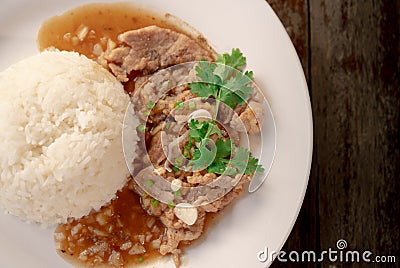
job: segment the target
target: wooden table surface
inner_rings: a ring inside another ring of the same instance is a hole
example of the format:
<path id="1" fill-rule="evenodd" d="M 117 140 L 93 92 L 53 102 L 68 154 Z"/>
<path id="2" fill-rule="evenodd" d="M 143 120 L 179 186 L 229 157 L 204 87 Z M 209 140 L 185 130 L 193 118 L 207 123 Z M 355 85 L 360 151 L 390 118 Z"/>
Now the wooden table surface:
<path id="1" fill-rule="evenodd" d="M 400 263 L 399 233 L 400 203 L 400 134 L 399 130 L 400 118 L 400 44 L 399 40 L 400 28 L 400 0 L 267 0 L 280 18 L 293 42 L 299 55 L 307 78 L 313 111 L 314 129 L 314 148 L 312 168 L 307 192 L 297 221 L 283 249 L 287 252 L 310 250 L 320 252 L 329 248 L 336 249 L 336 242 L 340 239 L 345 239 L 348 245 L 346 250 L 371 251 L 374 255 L 396 255 L 396 264 L 337 263 L 326 261 L 319 263 L 283 263 L 275 262 L 271 267 L 399 267 Z"/>

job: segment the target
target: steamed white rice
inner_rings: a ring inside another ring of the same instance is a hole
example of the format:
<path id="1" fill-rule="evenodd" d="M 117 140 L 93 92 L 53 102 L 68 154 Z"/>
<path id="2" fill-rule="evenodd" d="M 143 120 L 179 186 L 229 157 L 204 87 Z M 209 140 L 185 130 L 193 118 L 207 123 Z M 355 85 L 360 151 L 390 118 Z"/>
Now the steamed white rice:
<path id="1" fill-rule="evenodd" d="M 68 217 L 79 218 L 109 202 L 126 182 L 129 172 L 124 161 L 121 136 L 124 114 L 129 102 L 129 97 L 124 93 L 123 86 L 111 74 L 96 63 L 76 53 L 70 52 L 48 51 L 16 63 L 0 74 L 0 206 L 6 213 L 10 213 L 29 222 L 39 222 L 46 226 L 66 222 Z"/>

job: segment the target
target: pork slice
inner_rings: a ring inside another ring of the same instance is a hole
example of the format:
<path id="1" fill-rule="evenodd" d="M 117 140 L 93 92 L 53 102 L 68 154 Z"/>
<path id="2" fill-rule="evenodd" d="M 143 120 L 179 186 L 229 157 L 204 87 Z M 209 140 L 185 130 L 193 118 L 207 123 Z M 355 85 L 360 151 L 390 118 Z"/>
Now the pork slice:
<path id="1" fill-rule="evenodd" d="M 162 142 L 161 138 L 162 132 L 163 131 L 159 132 L 154 136 L 152 138 L 150 142 L 148 154 L 152 163 L 159 164 L 166 158 L 166 154 L 165 156 L 164 151 Z"/>
<path id="2" fill-rule="evenodd" d="M 209 60 L 213 59 L 212 53 L 187 36 L 183 34 L 167 29 L 156 26 L 149 26 L 137 30 L 133 30 L 125 32 L 119 35 L 118 39 L 123 45 L 123 47 L 119 47 L 112 50 L 105 55 L 105 58 L 108 62 L 121 67 L 120 69 L 114 67 L 111 71 L 115 70 L 119 73 L 114 73 L 120 81 L 126 82 L 128 79 L 127 75 L 133 71 L 140 71 L 147 75 L 159 69 L 165 68 L 176 64 L 204 59 Z"/>
<path id="3" fill-rule="evenodd" d="M 239 195 L 243 192 L 244 188 L 243 186 L 251 180 L 250 176 L 246 175 L 242 175 L 239 181 L 233 189 L 228 193 L 222 197 L 213 202 L 208 204 L 201 207 L 204 211 L 209 212 L 217 212 L 221 210 L 238 198 Z"/>
<path id="4" fill-rule="evenodd" d="M 160 253 L 163 255 L 170 253 L 174 253 L 172 252 L 179 247 L 180 242 L 189 242 L 198 239 L 202 233 L 204 228 L 205 219 L 206 213 L 200 209 L 198 218 L 195 224 L 191 226 L 188 226 L 179 222 L 179 219 L 173 216 L 169 217 L 170 224 L 169 222 L 170 227 L 167 227 L 166 238 L 166 242 L 163 243 L 160 248 Z M 163 217 L 164 222 L 168 218 L 168 214 Z"/>

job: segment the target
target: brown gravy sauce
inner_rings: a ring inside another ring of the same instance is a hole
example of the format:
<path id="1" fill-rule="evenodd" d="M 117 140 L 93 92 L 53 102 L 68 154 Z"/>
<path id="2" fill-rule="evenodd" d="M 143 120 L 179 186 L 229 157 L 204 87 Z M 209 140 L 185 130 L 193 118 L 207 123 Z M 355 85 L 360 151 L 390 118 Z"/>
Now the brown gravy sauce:
<path id="1" fill-rule="evenodd" d="M 95 3 L 81 6 L 63 13 L 62 15 L 53 17 L 44 22 L 38 32 L 38 46 L 41 51 L 49 47 L 54 47 L 60 50 L 75 51 L 85 55 L 93 59 L 98 57 L 92 53 L 95 44 L 101 44 L 103 39 L 110 39 L 117 43 L 117 36 L 125 31 L 138 29 L 148 26 L 155 25 L 188 34 L 188 32 L 181 28 L 173 22 L 172 16 L 168 14 L 160 14 L 136 5 L 125 3 Z M 72 38 L 86 26 L 88 27 L 88 32 L 82 41 L 73 42 Z"/>
<path id="2" fill-rule="evenodd" d="M 77 220 L 71 220 L 66 224 L 59 225 L 55 231 L 55 241 L 60 255 L 73 264 L 79 266 L 100 266 L 105 265 L 109 267 L 134 266 L 141 263 L 147 263 L 155 258 L 160 256 L 158 249 L 153 246 L 155 240 L 161 241 L 164 234 L 165 228 L 159 219 L 148 214 L 142 208 L 140 204 L 140 197 L 126 186 L 109 205 L 103 207 L 97 212 L 91 212 L 89 215 Z M 143 247 L 147 252 L 142 252 Z M 62 239 L 58 239 L 60 234 Z M 138 243 L 141 247 L 137 248 Z"/>
<path id="3" fill-rule="evenodd" d="M 147 263 L 151 260 L 160 256 L 158 249 L 152 248 L 154 240 L 163 236 L 165 231 L 164 226 L 158 218 L 150 215 L 142 209 L 140 196 L 126 186 L 109 205 L 105 206 L 98 212 L 93 212 L 79 220 L 71 220 L 66 224 L 59 225 L 55 232 L 55 241 L 57 245 L 59 254 L 76 266 L 135 266 L 140 263 Z M 50 47 L 54 47 L 60 50 L 75 51 L 85 55 L 94 60 L 99 56 L 94 53 L 95 44 L 100 44 L 104 51 L 107 46 L 107 40 L 110 39 L 117 43 L 117 36 L 124 31 L 138 29 L 146 26 L 155 25 L 188 34 L 187 32 L 168 20 L 169 15 L 156 13 L 137 6 L 126 3 L 99 3 L 81 6 L 49 19 L 43 23 L 38 33 L 38 47 L 42 51 Z M 124 243 L 128 247 L 130 241 L 133 246 L 138 243 L 146 249 L 146 253 L 138 254 L 129 254 L 129 249 L 122 250 Z M 131 91 L 127 83 L 125 89 Z M 82 255 L 82 251 L 88 253 Z"/>

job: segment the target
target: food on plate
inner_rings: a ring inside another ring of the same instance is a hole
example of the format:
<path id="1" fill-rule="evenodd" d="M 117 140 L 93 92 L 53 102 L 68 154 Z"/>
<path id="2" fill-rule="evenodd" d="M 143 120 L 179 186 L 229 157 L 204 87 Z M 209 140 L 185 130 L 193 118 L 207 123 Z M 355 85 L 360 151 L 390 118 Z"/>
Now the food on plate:
<path id="1" fill-rule="evenodd" d="M 164 69 L 153 75 L 136 79 L 133 101 L 136 113 L 143 127 L 137 152 L 138 157 L 134 163 L 133 184 L 135 191 L 141 194 L 142 205 L 150 214 L 158 217 L 165 226 L 166 232 L 160 247 L 160 254 L 174 254 L 177 260 L 183 245 L 199 238 L 203 232 L 207 216 L 220 211 L 238 197 L 255 172 L 263 172 L 262 168 L 248 150 L 240 145 L 241 133 L 260 134 L 258 122 L 262 122 L 263 112 L 261 103 L 263 99 L 258 91 L 253 89 L 253 72 L 241 72 L 247 62 L 239 49 L 234 49 L 231 54 L 218 55 L 215 63 L 207 61 L 176 65 L 170 68 Z M 154 200 L 162 201 L 155 205 Z"/>
<path id="2" fill-rule="evenodd" d="M 264 171 L 257 158 L 252 155 L 247 137 L 254 136 L 260 139 L 261 125 L 264 120 L 264 98 L 254 82 L 253 72 L 245 71 L 246 59 L 239 49 L 219 55 L 210 47 L 204 37 L 188 25 L 169 14 L 159 14 L 133 5 L 117 3 L 113 4 L 92 4 L 80 7 L 44 22 L 38 34 L 38 43 L 42 53 L 12 66 L 0 75 L 1 105 L 0 126 L 8 130 L 0 134 L 1 154 L 0 204 L 5 210 L 26 220 L 49 225 L 60 223 L 53 234 L 57 251 L 62 257 L 76 266 L 99 267 L 124 267 L 147 263 L 164 255 L 172 256 L 176 266 L 180 266 L 183 250 L 201 236 L 212 218 L 239 197 L 254 174 Z"/>
<path id="3" fill-rule="evenodd" d="M 155 25 L 121 33 L 113 45 L 100 54 L 97 60 L 124 83 L 126 91 L 131 95 L 135 113 L 140 121 L 137 132 L 140 138 L 132 171 L 133 178 L 113 202 L 96 213 L 60 226 L 55 233 L 57 247 L 67 259 L 71 253 L 81 261 L 94 265 L 101 263 L 114 266 L 145 262 L 155 256 L 171 254 L 178 267 L 184 247 L 200 237 L 204 231 L 207 218 L 220 211 L 238 197 L 255 172 L 264 170 L 248 150 L 240 146 L 240 135 L 244 133 L 260 134 L 259 122 L 263 121 L 263 97 L 253 84 L 253 72 L 243 72 L 247 60 L 237 48 L 230 53 L 215 57 L 212 51 L 205 49 L 187 36 Z M 221 85 L 215 86 L 206 78 L 217 76 Z M 141 214 L 142 223 L 138 226 L 137 213 L 142 208 L 146 215 Z M 136 195 L 141 208 L 135 210 L 132 203 Z M 223 86 L 236 87 L 233 95 L 229 88 Z M 216 147 L 209 147 L 208 142 L 214 142 Z M 128 203 L 132 209 L 122 209 Z M 184 43 L 170 40 L 185 39 Z M 198 65 L 192 62 L 202 58 Z M 208 155 L 209 151 L 214 151 L 215 155 Z M 185 164 L 192 165 L 185 170 Z M 177 154 L 182 157 L 179 163 Z"/>
<path id="4" fill-rule="evenodd" d="M 123 158 L 121 137 L 124 114 L 130 98 L 125 94 L 121 83 L 112 75 L 96 63 L 82 55 L 73 52 L 47 51 L 21 61 L 11 66 L 0 74 L 0 150 L 0 207 L 7 212 L 30 222 L 38 222 L 46 226 L 67 222 L 68 218 L 80 218 L 108 203 L 125 184 L 129 173 Z"/>
<path id="5" fill-rule="evenodd" d="M 208 51 L 195 41 L 185 35 L 169 29 L 162 28 L 154 25 L 121 33 L 118 37 L 118 42 L 124 45 L 106 50 L 102 55 L 101 62 L 105 67 L 109 67 L 116 77 L 124 83 L 130 79 L 126 76 L 133 71 L 138 71 L 145 75 L 153 72 L 176 64 L 204 59 L 205 60 L 213 60 L 212 51 Z"/>

